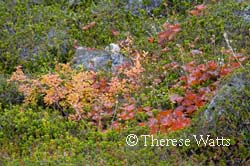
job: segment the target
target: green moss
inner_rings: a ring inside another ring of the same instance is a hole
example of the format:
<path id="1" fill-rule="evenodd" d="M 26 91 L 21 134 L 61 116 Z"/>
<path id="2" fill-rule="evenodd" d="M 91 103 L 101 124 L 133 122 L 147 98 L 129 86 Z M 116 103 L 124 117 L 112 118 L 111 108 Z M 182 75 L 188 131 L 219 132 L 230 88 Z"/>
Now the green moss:
<path id="1" fill-rule="evenodd" d="M 204 1 L 164 1 L 160 7 L 153 10 L 154 16 L 150 16 L 146 11 L 142 10 L 137 15 L 124 9 L 124 3 L 120 1 L 83 1 L 71 4 L 66 1 L 48 1 L 44 0 L 37 4 L 28 3 L 28 1 L 18 1 L 14 4 L 10 2 L 0 2 L 0 53 L 0 73 L 12 73 L 16 65 L 23 65 L 26 73 L 30 73 L 34 76 L 41 73 L 47 73 L 53 70 L 55 64 L 59 62 L 70 62 L 75 51 L 72 47 L 73 41 L 77 40 L 79 45 L 90 47 L 102 48 L 111 43 L 124 39 L 130 33 L 134 38 L 134 48 L 139 50 L 143 49 L 150 52 L 145 59 L 144 90 L 135 93 L 135 98 L 141 106 L 148 106 L 161 109 L 169 109 L 173 107 L 168 100 L 168 89 L 181 74 L 177 72 L 163 71 L 162 66 L 173 61 L 184 63 L 195 59 L 200 62 L 227 57 L 220 52 L 222 47 L 227 47 L 223 35 L 224 31 L 228 33 L 233 48 L 249 50 L 249 23 L 244 22 L 237 14 L 237 10 L 245 8 L 248 4 L 237 4 L 232 1 L 220 1 L 215 4 L 209 2 L 203 16 L 195 17 L 187 13 L 196 5 Z M 250 136 L 248 123 L 250 106 L 249 105 L 250 88 L 248 84 L 240 90 L 236 88 L 222 88 L 219 93 L 223 96 L 224 92 L 232 94 L 227 98 L 221 97 L 213 111 L 215 113 L 221 110 L 226 110 L 222 115 L 214 114 L 215 122 L 207 123 L 203 110 L 197 113 L 190 128 L 173 133 L 156 135 L 159 138 L 191 138 L 193 134 L 204 134 L 208 132 L 214 137 L 223 136 L 231 139 L 231 145 L 227 147 L 199 147 L 195 144 L 181 147 L 158 147 L 144 146 L 143 142 L 139 142 L 138 146 L 132 147 L 127 146 L 125 140 L 127 135 L 132 133 L 139 135 L 149 133 L 146 128 L 136 127 L 134 122 L 126 123 L 126 128 L 121 131 L 112 131 L 100 132 L 83 121 L 79 122 L 73 122 L 62 117 L 58 112 L 45 107 L 36 106 L 25 108 L 14 101 L 23 99 L 16 91 L 14 85 L 7 84 L 6 80 L 8 76 L 0 76 L 0 163 L 7 165 L 238 165 L 243 164 L 250 158 L 248 145 Z M 166 42 L 165 47 L 169 47 L 171 51 L 163 54 L 156 41 L 150 44 L 147 39 L 150 35 L 157 39 L 157 34 L 162 30 L 162 25 L 166 20 L 172 23 L 180 22 L 182 29 L 174 41 Z M 201 49 L 204 54 L 198 57 L 192 57 L 189 53 L 191 49 Z M 235 74 L 249 81 L 249 72 L 240 71 Z M 87 30 L 80 29 L 85 25 L 94 21 L 96 25 Z M 19 57 L 24 50 L 17 48 L 26 48 L 30 55 L 26 57 Z M 47 37 L 52 27 L 58 34 L 51 38 Z M 162 84 L 152 84 L 153 78 L 162 78 Z M 141 113 L 135 119 L 143 121 L 148 117 Z M 112 35 L 111 29 L 117 30 L 121 33 L 117 36 Z M 32 51 L 36 45 L 41 49 L 32 55 Z M 193 48 L 188 45 L 198 38 Z M 66 54 L 62 49 L 66 41 Z M 175 44 L 180 44 L 184 50 L 179 49 Z M 183 90 L 175 90 L 181 94 Z M 227 83 L 229 77 L 222 84 Z M 155 56 L 157 60 L 152 60 Z M 154 113 L 159 111 L 154 109 Z"/>

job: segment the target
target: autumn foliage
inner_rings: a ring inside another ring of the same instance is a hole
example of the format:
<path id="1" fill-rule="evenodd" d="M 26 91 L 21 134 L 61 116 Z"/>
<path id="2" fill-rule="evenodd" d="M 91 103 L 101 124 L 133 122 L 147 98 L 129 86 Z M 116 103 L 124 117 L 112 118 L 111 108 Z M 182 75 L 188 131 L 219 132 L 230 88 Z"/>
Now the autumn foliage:
<path id="1" fill-rule="evenodd" d="M 54 107 L 62 112 L 66 116 L 72 120 L 84 120 L 89 121 L 94 125 L 101 129 L 103 129 L 111 125 L 115 124 L 115 119 L 126 120 L 131 120 L 134 116 L 134 102 L 131 98 L 131 94 L 139 88 L 140 88 L 140 75 L 144 70 L 141 64 L 141 56 L 145 53 L 134 52 L 132 57 L 134 66 L 124 64 L 118 68 L 111 78 L 98 75 L 98 73 L 91 71 L 81 71 L 71 68 L 69 64 L 58 64 L 53 73 L 46 74 L 36 78 L 30 78 L 24 74 L 21 66 L 18 66 L 9 81 L 16 82 L 19 90 L 25 97 L 24 104 L 37 104 L 41 100 L 48 106 Z M 67 115 L 67 110 L 72 110 L 74 112 Z M 118 105 L 121 101 L 125 101 L 123 105 Z"/>
<path id="2" fill-rule="evenodd" d="M 232 56 L 230 50 L 224 50 L 223 54 L 227 54 L 228 58 L 222 63 L 213 60 L 202 63 L 194 61 L 186 63 L 173 62 L 162 66 L 162 70 L 169 72 L 180 73 L 178 78 L 174 83 L 170 85 L 169 94 L 169 101 L 173 106 L 165 110 L 156 110 L 157 112 L 153 112 L 154 109 L 149 106 L 143 107 L 137 102 L 133 96 L 134 92 L 139 92 L 144 87 L 142 79 L 142 74 L 145 70 L 142 65 L 144 59 L 149 53 L 133 49 L 133 40 L 130 35 L 126 40 L 120 42 L 119 44 L 123 51 L 127 53 L 133 61 L 133 65 L 125 64 L 117 67 L 116 71 L 112 73 L 112 76 L 104 76 L 97 72 L 91 71 L 86 71 L 73 69 L 69 64 L 58 64 L 55 69 L 54 72 L 40 76 L 36 78 L 28 77 L 23 71 L 21 66 L 18 66 L 8 81 L 16 83 L 19 92 L 23 94 L 25 98 L 23 103 L 27 104 L 36 105 L 42 101 L 44 105 L 57 109 L 65 116 L 71 120 L 76 121 L 83 120 L 90 123 L 103 131 L 111 128 L 119 130 L 125 127 L 126 121 L 135 121 L 141 126 L 147 126 L 151 133 L 163 132 L 164 133 L 181 129 L 190 125 L 192 114 L 202 107 L 209 101 L 216 91 L 218 80 L 240 66 L 247 58 L 241 54 L 236 54 Z M 157 34 L 158 40 L 158 45 L 162 48 L 162 52 L 167 52 L 171 49 L 165 46 L 166 42 L 172 41 L 181 30 L 181 24 L 163 23 L 163 31 Z M 189 13 L 194 16 L 201 16 L 206 8 L 206 5 L 198 5 Z M 91 22 L 81 28 L 85 31 L 95 26 L 96 22 Z M 199 56 L 203 53 L 199 50 L 191 50 L 192 57 Z M 140 114 L 146 115 L 145 120 L 137 120 L 136 116 Z M 111 33 L 115 36 L 119 35 L 119 31 L 112 29 Z M 148 42 L 153 44 L 155 39 L 149 36 Z M 156 83 L 160 83 L 161 79 L 154 79 Z M 77 48 L 77 40 L 72 47 Z M 183 93 L 176 93 L 180 91 Z"/>
<path id="3" fill-rule="evenodd" d="M 199 16 L 203 15 L 204 10 L 208 7 L 207 6 L 203 4 L 202 4 L 195 6 L 193 10 L 189 11 L 190 14 L 194 16 Z"/>
<path id="4" fill-rule="evenodd" d="M 228 74 L 235 69 L 241 66 L 240 62 L 243 62 L 248 59 L 241 54 L 237 54 L 233 59 L 231 55 L 227 60 L 228 63 L 222 64 L 221 65 L 215 61 L 209 61 L 205 64 L 197 64 L 194 60 L 184 65 L 180 65 L 176 62 L 173 62 L 162 67 L 166 70 L 173 71 L 179 69 L 183 71 L 184 75 L 180 76 L 176 83 L 172 86 L 171 90 L 180 89 L 184 92 L 184 95 L 174 94 L 170 95 L 169 99 L 174 105 L 174 109 L 167 110 L 159 112 L 156 116 L 152 116 L 147 123 L 151 130 L 151 133 L 175 131 L 175 130 L 183 128 L 190 125 L 190 119 L 191 115 L 208 102 L 215 93 L 217 89 L 218 79 Z"/>
<path id="5" fill-rule="evenodd" d="M 180 24 L 176 24 L 164 23 L 163 26 L 164 31 L 160 32 L 158 35 L 158 43 L 161 47 L 165 42 L 170 41 L 174 39 L 178 32 L 180 32 L 181 29 Z"/>

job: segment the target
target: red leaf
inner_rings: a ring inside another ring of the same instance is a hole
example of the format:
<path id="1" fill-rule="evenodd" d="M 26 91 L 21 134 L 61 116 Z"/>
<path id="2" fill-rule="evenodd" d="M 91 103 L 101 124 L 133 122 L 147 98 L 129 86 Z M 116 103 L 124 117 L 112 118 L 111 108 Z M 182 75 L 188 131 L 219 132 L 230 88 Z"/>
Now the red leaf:
<path id="1" fill-rule="evenodd" d="M 160 125 L 165 126 L 171 126 L 173 122 L 172 119 L 173 118 L 166 117 L 164 118 L 162 118 L 160 122 Z"/>
<path id="2" fill-rule="evenodd" d="M 175 131 L 183 128 L 189 125 L 190 123 L 190 119 L 186 118 L 179 118 L 181 119 L 177 119 L 177 120 L 170 128 L 170 130 Z"/>
<path id="3" fill-rule="evenodd" d="M 192 76 L 196 76 L 194 77 L 199 78 L 202 76 L 202 72 L 199 70 L 195 70 L 192 74 Z"/>
<path id="4" fill-rule="evenodd" d="M 217 68 L 217 63 L 213 61 L 209 61 L 208 64 L 209 69 L 212 70 L 216 70 Z"/>
<path id="5" fill-rule="evenodd" d="M 119 31 L 118 31 L 114 29 L 112 29 L 111 32 L 113 36 L 118 36 L 119 35 Z"/>
<path id="6" fill-rule="evenodd" d="M 166 41 L 172 40 L 180 30 L 181 28 L 180 29 L 180 24 L 176 24 L 172 25 L 168 23 L 166 23 L 162 26 L 164 27 L 165 31 L 159 33 L 158 36 L 158 44 L 161 45 Z"/>
<path id="7" fill-rule="evenodd" d="M 172 113 L 172 110 L 165 110 L 167 111 L 162 111 L 157 114 L 158 115 L 161 117 L 165 117 Z"/>
<path id="8" fill-rule="evenodd" d="M 135 109 L 135 105 L 133 104 L 131 105 L 129 105 L 123 108 L 125 110 L 129 112 Z"/>
<path id="9" fill-rule="evenodd" d="M 191 105 L 192 106 L 188 106 L 186 109 L 186 112 L 189 114 L 191 114 L 198 109 L 197 106 Z"/>
<path id="10" fill-rule="evenodd" d="M 184 111 L 185 107 L 181 105 L 176 108 L 175 107 L 175 111 Z"/>
<path id="11" fill-rule="evenodd" d="M 221 71 L 220 69 L 220 74 L 221 76 L 225 76 L 226 75 L 232 71 L 232 69 L 224 67 L 222 67 Z"/>
<path id="12" fill-rule="evenodd" d="M 196 98 L 196 95 L 193 93 L 189 93 L 185 95 L 185 99 L 192 101 Z"/>
<path id="13" fill-rule="evenodd" d="M 137 125 L 141 126 L 145 126 L 145 123 L 143 122 L 141 122 Z"/>
<path id="14" fill-rule="evenodd" d="M 190 86 L 195 85 L 196 85 L 200 83 L 199 79 L 198 81 L 197 78 L 198 77 L 189 76 L 187 81 L 188 85 L 192 85 Z"/>
<path id="15" fill-rule="evenodd" d="M 195 102 L 195 106 L 200 107 L 204 105 L 204 103 L 202 99 L 202 96 L 200 96 L 196 98 L 194 102 Z"/>
<path id="16" fill-rule="evenodd" d="M 119 123 L 117 121 L 113 121 L 111 126 L 115 129 L 119 129 Z"/>
<path id="17" fill-rule="evenodd" d="M 142 107 L 138 107 L 137 110 L 137 112 L 143 112 L 143 108 Z"/>
<path id="18" fill-rule="evenodd" d="M 182 117 L 184 115 L 182 111 L 174 111 L 174 115 L 177 117 Z"/>
<path id="19" fill-rule="evenodd" d="M 200 11 L 201 11 L 205 10 L 207 6 L 203 4 L 195 6 L 196 9 Z"/>
<path id="20" fill-rule="evenodd" d="M 156 134 L 158 132 L 159 126 L 157 125 L 153 125 L 155 126 L 151 126 L 150 129 L 150 134 Z"/>
<path id="21" fill-rule="evenodd" d="M 152 127 L 158 124 L 158 120 L 155 118 L 150 118 L 148 122 L 148 126 L 151 127 Z"/>
<path id="22" fill-rule="evenodd" d="M 148 37 L 148 41 L 149 43 L 153 43 L 154 42 L 154 38 L 152 37 Z"/>
<path id="23" fill-rule="evenodd" d="M 118 115 L 118 117 L 122 119 L 123 120 L 128 120 L 128 117 L 126 112 L 123 113 Z"/>
<path id="24" fill-rule="evenodd" d="M 200 71 L 204 71 L 203 72 L 207 70 L 206 66 L 204 64 L 200 64 L 199 66 L 198 64 L 198 68 Z"/>
<path id="25" fill-rule="evenodd" d="M 129 120 L 130 119 L 133 119 L 134 117 L 134 112 L 130 112 L 128 115 Z"/>
<path id="26" fill-rule="evenodd" d="M 152 109 L 148 106 L 147 106 L 142 109 L 146 111 L 147 111 L 147 112 L 151 110 Z"/>
<path id="27" fill-rule="evenodd" d="M 234 68 L 236 68 L 240 67 L 240 64 L 238 62 L 234 62 L 230 65 Z"/>
<path id="28" fill-rule="evenodd" d="M 183 101 L 183 97 L 178 95 L 179 94 L 174 94 L 170 96 L 169 95 L 169 100 L 173 103 L 177 103 L 175 102 L 180 103 Z"/>
<path id="29" fill-rule="evenodd" d="M 193 104 L 193 101 L 186 99 L 184 99 L 184 101 L 182 103 L 183 106 L 189 106 Z"/>

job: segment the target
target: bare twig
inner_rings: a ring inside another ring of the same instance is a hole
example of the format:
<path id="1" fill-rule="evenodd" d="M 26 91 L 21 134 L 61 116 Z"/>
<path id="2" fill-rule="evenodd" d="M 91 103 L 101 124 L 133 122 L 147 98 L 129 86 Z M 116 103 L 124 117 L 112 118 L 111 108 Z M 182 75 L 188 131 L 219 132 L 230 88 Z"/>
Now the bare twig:
<path id="1" fill-rule="evenodd" d="M 241 67 L 245 69 L 241 63 L 238 59 L 237 56 L 236 56 L 234 51 L 230 44 L 227 33 L 225 31 L 223 35 L 228 47 L 232 53 L 232 54 L 237 61 L 240 65 Z"/>

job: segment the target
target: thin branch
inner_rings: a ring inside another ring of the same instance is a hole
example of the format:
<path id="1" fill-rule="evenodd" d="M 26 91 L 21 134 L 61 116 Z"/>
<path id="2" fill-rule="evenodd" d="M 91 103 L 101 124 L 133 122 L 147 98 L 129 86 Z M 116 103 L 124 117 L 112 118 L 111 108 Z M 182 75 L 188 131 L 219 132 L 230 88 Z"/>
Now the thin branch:
<path id="1" fill-rule="evenodd" d="M 227 33 L 225 31 L 223 35 L 224 37 L 228 47 L 232 53 L 234 57 L 240 65 L 241 67 L 245 69 L 241 63 L 238 59 L 233 49 L 230 44 Z"/>

